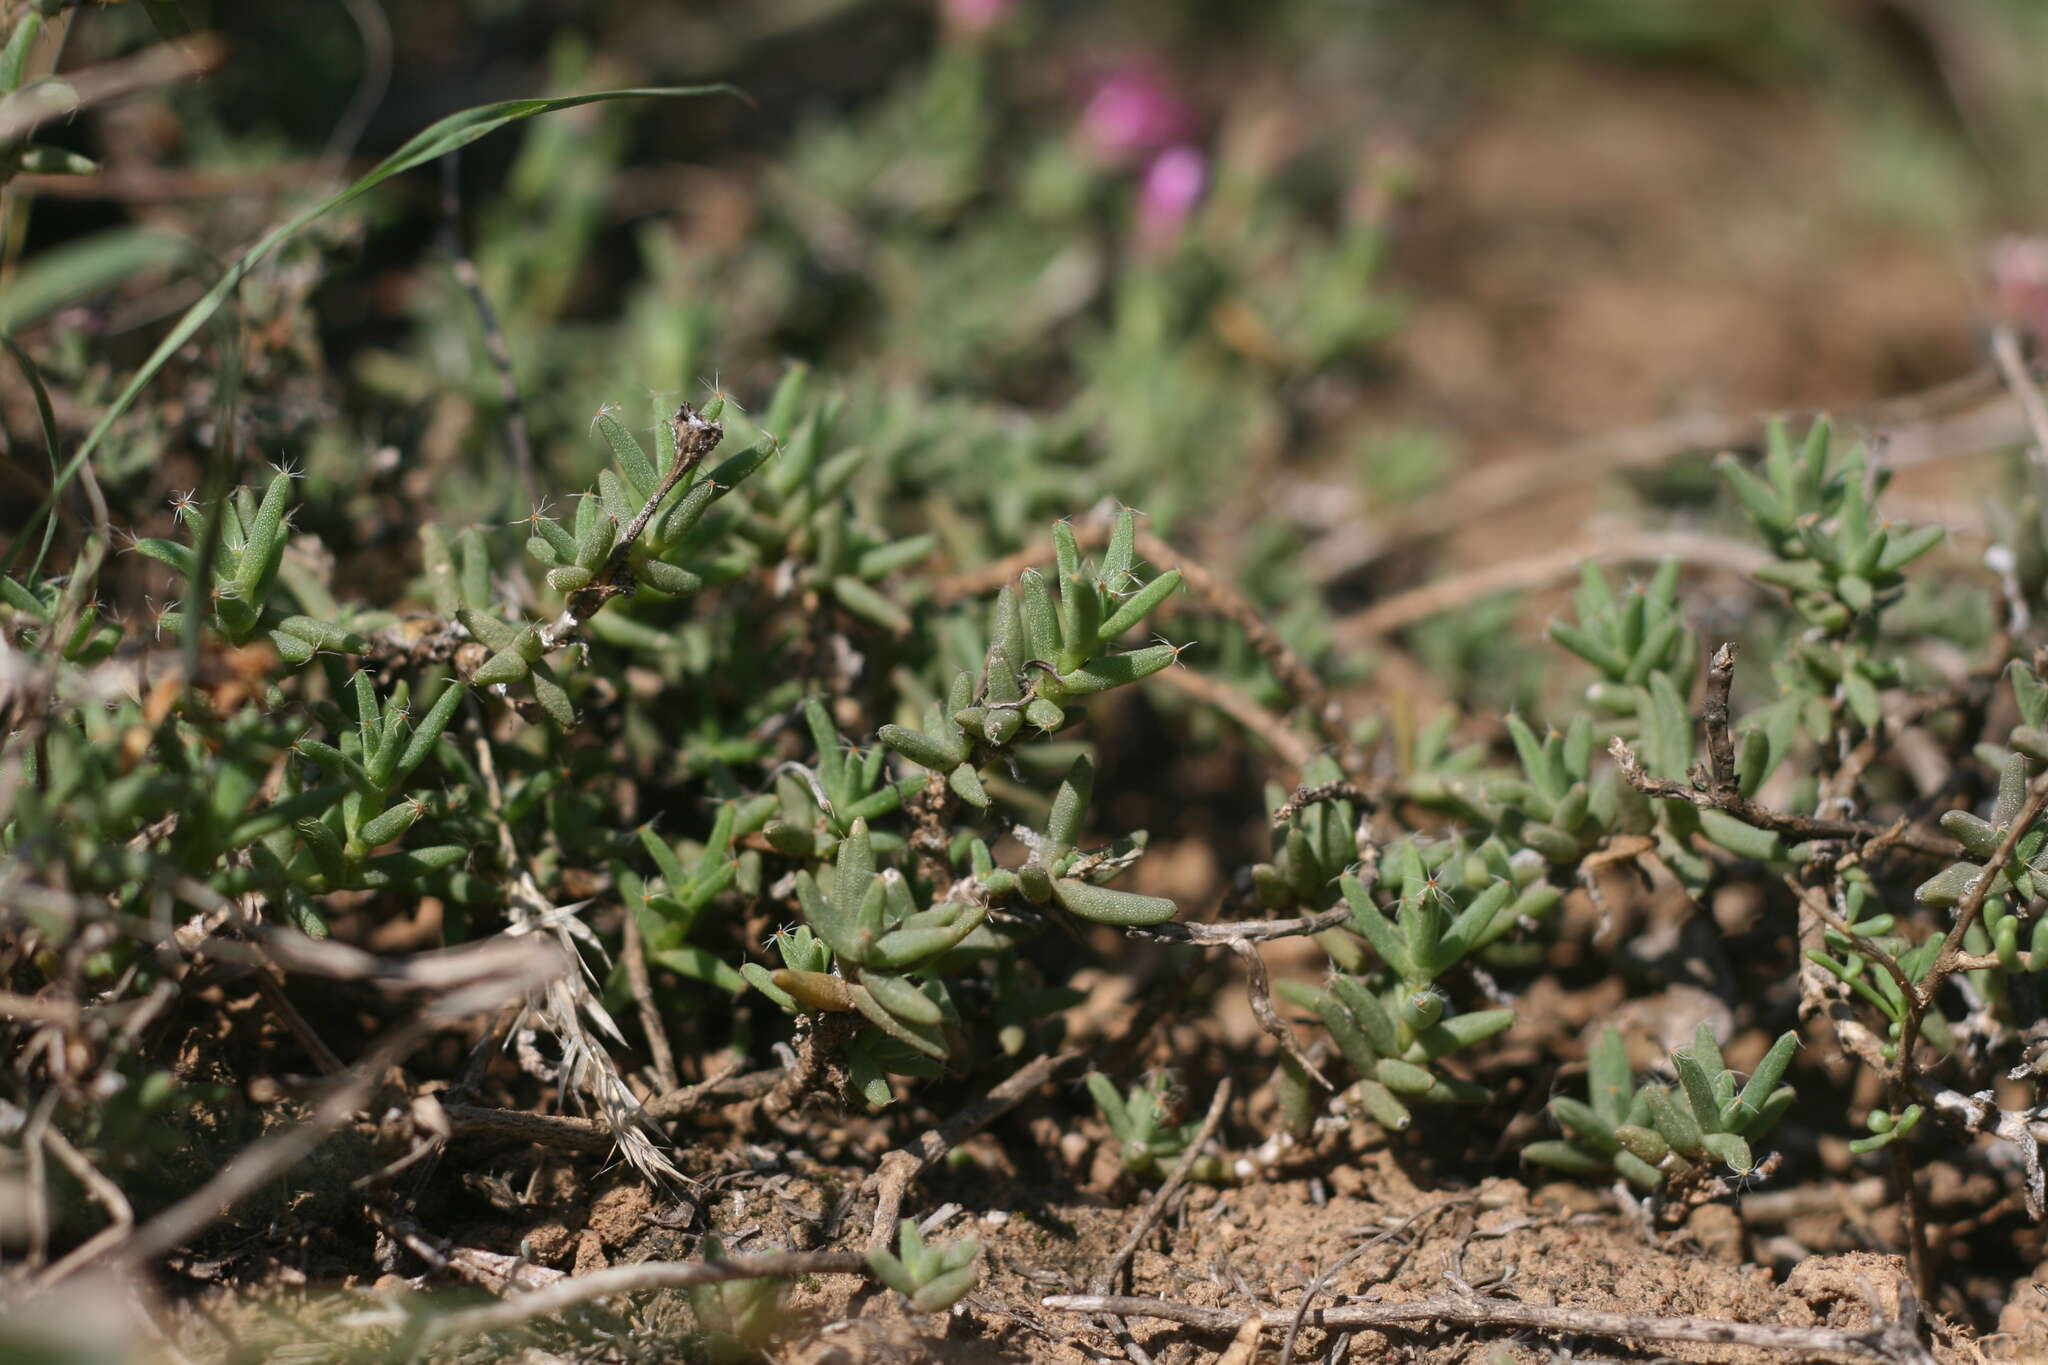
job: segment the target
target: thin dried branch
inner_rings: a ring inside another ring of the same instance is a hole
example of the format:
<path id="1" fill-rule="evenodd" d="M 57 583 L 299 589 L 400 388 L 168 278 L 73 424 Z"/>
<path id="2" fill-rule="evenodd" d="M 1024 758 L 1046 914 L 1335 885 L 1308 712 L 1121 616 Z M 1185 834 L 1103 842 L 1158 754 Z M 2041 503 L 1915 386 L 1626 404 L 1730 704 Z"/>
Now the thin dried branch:
<path id="1" fill-rule="evenodd" d="M 0 991 L 0 1018 L 55 1024 L 74 1029 L 83 1015 L 77 1001 L 65 997 L 43 996 L 30 997 L 11 992 Z"/>
<path id="2" fill-rule="evenodd" d="M 824 1082 L 833 1056 L 855 1030 L 854 1016 L 848 1013 L 820 1012 L 804 1016 L 809 1025 L 797 1040 L 794 1064 L 782 1073 L 754 1111 L 741 1119 L 741 1128 L 751 1127 L 755 1115 L 772 1122 L 790 1112 Z"/>
<path id="3" fill-rule="evenodd" d="M 1300 1046 L 1292 1028 L 1280 1017 L 1273 1003 L 1265 964 L 1257 949 L 1249 939 L 1240 935 L 1222 940 L 1244 963 L 1249 1004 L 1261 1027 L 1301 1069 L 1304 1074 L 1332 1093 L 1338 1089 Z"/>
<path id="4" fill-rule="evenodd" d="M 1072 1046 L 1057 1053 L 1042 1055 L 1018 1069 L 981 1099 L 969 1105 L 910 1144 L 887 1154 L 866 1185 L 876 1191 L 877 1203 L 868 1242 L 871 1248 L 886 1249 L 898 1226 L 903 1201 L 913 1183 L 945 1157 L 948 1152 L 1024 1100 L 1071 1065 L 1090 1056 L 1090 1049 Z"/>
<path id="5" fill-rule="evenodd" d="M 1128 928 L 1123 931 L 1128 937 L 1167 942 L 1213 945 L 1228 945 L 1238 941 L 1252 942 L 1316 934 L 1343 925 L 1350 916 L 1349 906 L 1340 905 L 1308 917 L 1284 920 L 1218 922 L 1213 923 L 1169 921 L 1152 926 Z"/>
<path id="6" fill-rule="evenodd" d="M 559 963 L 554 953 L 532 938 L 499 934 L 472 943 L 400 956 L 382 956 L 330 939 L 315 939 L 290 928 L 265 924 L 246 925 L 253 943 L 217 937 L 200 940 L 192 950 L 207 957 L 256 965 L 272 962 L 290 973 L 339 981 L 370 983 L 387 989 L 439 994 L 510 977 L 526 978 L 540 962 Z M 203 889 L 203 883 L 179 883 L 179 894 L 197 900 L 189 893 Z M 134 921 L 154 938 L 161 936 L 161 928 L 144 921 Z"/>
<path id="7" fill-rule="evenodd" d="M 1549 452 L 1511 461 L 1487 460 L 1417 507 L 1404 508 L 1397 523 L 1339 554 L 1319 553 L 1318 578 L 1325 583 L 1363 570 L 1395 549 L 1440 537 L 1463 526 L 1484 525 L 1498 515 L 1619 471 L 1656 468 L 1687 454 L 1754 447 L 1765 435 L 1766 414 L 1694 413 L 1601 434 Z M 1959 450 L 1979 451 L 1997 443 L 1996 433 L 2018 423 L 1993 368 L 1986 367 L 1929 389 L 1861 405 L 1832 405 L 1845 425 L 1891 433 L 1893 463 L 1919 462 Z M 1994 421 L 1976 420 L 1988 412 Z"/>
<path id="8" fill-rule="evenodd" d="M 1157 566 L 1178 568 L 1189 591 L 1212 610 L 1232 621 L 1245 632 L 1246 638 L 1328 742 L 1341 748 L 1351 743 L 1342 714 L 1315 673 L 1271 628 L 1268 613 L 1258 608 L 1220 577 L 1151 533 L 1140 530 L 1135 538 L 1138 553 Z"/>
<path id="9" fill-rule="evenodd" d="M 1710 793 L 1719 804 L 1740 799 L 1730 712 L 1730 696 L 1737 650 L 1733 642 L 1722 642 L 1709 663 L 1702 711 L 1709 761 Z"/>
<path id="10" fill-rule="evenodd" d="M 753 1100 L 769 1093 L 785 1074 L 784 1068 L 778 1067 L 743 1073 L 739 1069 L 743 1061 L 737 1062 L 700 1082 L 654 1098 L 645 1105 L 646 1112 L 655 1119 L 666 1122 L 697 1112 L 710 1101 L 729 1102 Z"/>
<path id="11" fill-rule="evenodd" d="M 606 1152 L 615 1144 L 610 1128 L 598 1120 L 570 1115 L 552 1115 L 465 1104 L 443 1104 L 443 1108 L 451 1124 L 453 1136 L 525 1142 L 567 1151 Z"/>
<path id="12" fill-rule="evenodd" d="M 1281 806 L 1274 810 L 1269 821 L 1273 829 L 1278 831 L 1308 807 L 1335 801 L 1351 801 L 1369 813 L 1375 809 L 1376 802 L 1369 794 L 1349 782 L 1336 781 L 1318 784 L 1298 786 Z"/>
<path id="13" fill-rule="evenodd" d="M 1993 356 L 2005 385 L 2019 404 L 2033 438 L 2029 456 L 2038 469 L 2048 469 L 2048 402 L 2026 365 L 2018 333 L 2008 325 L 1995 328 L 1991 340 Z"/>
<path id="14" fill-rule="evenodd" d="M 1107 1293 L 1127 1265 L 1145 1236 L 1163 1213 L 1168 1203 L 1184 1184 L 1196 1160 L 1215 1134 L 1231 1096 L 1231 1081 L 1226 1077 L 1220 1081 L 1202 1125 L 1194 1139 L 1186 1148 L 1167 1179 L 1150 1198 L 1132 1229 L 1093 1282 L 1092 1291 Z"/>
<path id="15" fill-rule="evenodd" d="M 1356 648 L 1445 613 L 1501 593 L 1557 587 L 1575 580 L 1586 562 L 1656 562 L 1666 559 L 1747 576 L 1771 560 L 1769 553 L 1747 543 L 1694 533 L 1668 531 L 1599 536 L 1525 559 L 1489 565 L 1393 595 L 1334 622 L 1335 636 L 1341 644 Z"/>
<path id="16" fill-rule="evenodd" d="M 1283 1338 L 1280 1365 L 1292 1365 L 1296 1339 L 1315 1302 L 1335 1275 L 1369 1251 L 1406 1231 L 1420 1221 L 1428 1219 L 1449 1208 L 1469 1205 L 1479 1198 L 1477 1192 L 1446 1197 L 1409 1214 L 1362 1243 L 1317 1275 L 1304 1290 Z"/>
<path id="17" fill-rule="evenodd" d="M 550 1115 L 471 1104 L 444 1103 L 455 1137 L 525 1142 L 567 1151 L 590 1152 L 608 1151 L 615 1143 L 611 1129 L 600 1120 L 570 1115 Z M 651 1099 L 643 1106 L 647 1116 L 665 1123 L 697 1111 L 711 1101 L 755 1100 L 768 1093 L 786 1073 L 782 1067 L 742 1074 L 724 1073 Z"/>
<path id="18" fill-rule="evenodd" d="M 41 1142 L 108 1214 L 109 1224 L 55 1262 L 44 1273 L 43 1282 L 50 1283 L 67 1276 L 76 1266 L 92 1260 L 127 1237 L 134 1224 L 133 1206 L 118 1186 L 100 1171 L 51 1123 L 41 1129 Z"/>
<path id="19" fill-rule="evenodd" d="M 646 1262 L 609 1268 L 559 1281 L 552 1285 L 488 1306 L 454 1313 L 433 1323 L 425 1336 L 428 1341 L 444 1341 L 511 1329 L 538 1318 L 551 1317 L 578 1306 L 618 1294 L 684 1288 L 749 1279 L 778 1279 L 810 1274 L 869 1275 L 868 1263 L 863 1253 L 843 1251 L 814 1251 L 777 1253 L 700 1262 Z"/>
<path id="20" fill-rule="evenodd" d="M 1314 754 L 1309 742 L 1290 727 L 1285 719 L 1272 713 L 1245 692 L 1220 679 L 1184 667 L 1169 669 L 1155 676 L 1160 683 L 1170 686 L 1224 714 L 1257 737 L 1298 774 Z"/>
<path id="21" fill-rule="evenodd" d="M 2004 866 L 2012 859 L 2015 849 L 2048 806 L 2048 771 L 2030 781 L 2025 800 L 1986 866 L 1986 874 L 1976 879 L 1956 907 L 1952 924 L 1923 989 L 1919 1003 L 1923 1011 L 1941 985 L 1957 970 L 1964 939 L 1980 915 L 1996 879 L 1995 870 Z"/>
<path id="22" fill-rule="evenodd" d="M 653 1073 L 664 1093 L 680 1087 L 672 1048 L 656 1002 L 645 958 L 643 938 L 637 914 L 627 905 L 623 919 L 622 960 L 629 986 L 649 1049 Z"/>
<path id="23" fill-rule="evenodd" d="M 2019 1153 L 2026 1179 L 2025 1195 L 2029 1215 L 2039 1221 L 2048 1210 L 2048 1171 L 2044 1171 L 2041 1144 L 2048 1141 L 2048 1112 L 2003 1109 L 1997 1106 L 1992 1090 L 1967 1095 L 1920 1077 L 1916 1083 L 1916 1092 L 1925 1104 L 1969 1130 L 1983 1132 L 2011 1144 Z"/>
<path id="24" fill-rule="evenodd" d="M 276 1130 L 242 1151 L 211 1179 L 149 1220 L 118 1246 L 100 1257 L 138 1268 L 182 1244 L 240 1200 L 304 1159 L 354 1116 L 384 1080 L 384 1072 L 441 1027 L 522 997 L 554 976 L 576 969 L 554 952 L 529 953 L 528 970 L 459 989 L 425 1007 L 412 1018 L 393 1029 L 326 1090 L 304 1122 Z"/>
<path id="25" fill-rule="evenodd" d="M 1312 1310 L 1305 1325 L 1321 1329 L 1423 1328 L 1434 1324 L 1535 1331 L 1633 1341 L 1745 1346 L 1758 1349 L 1798 1353 L 1823 1359 L 1863 1359 L 1899 1365 L 1932 1365 L 1933 1357 L 1919 1339 L 1917 1300 L 1909 1286 L 1899 1285 L 1900 1316 L 1862 1331 L 1755 1324 L 1707 1318 L 1650 1316 L 1571 1307 L 1532 1305 L 1512 1300 L 1461 1295 L 1406 1303 L 1362 1303 Z M 1092 1295 L 1054 1295 L 1040 1300 L 1044 1307 L 1073 1313 L 1147 1317 L 1176 1322 L 1217 1334 L 1237 1332 L 1252 1314 L 1233 1309 L 1204 1307 L 1165 1299 Z"/>
<path id="26" fill-rule="evenodd" d="M 1900 830 L 1897 826 L 1868 821 L 1822 818 L 1775 811 L 1746 798 L 1721 799 L 1686 782 L 1657 778 L 1649 775 L 1623 739 L 1615 737 L 1608 750 L 1626 780 L 1640 792 L 1659 799 L 1676 799 L 1701 807 L 1718 808 L 1754 826 L 1789 835 L 1800 841 L 1824 839 L 1858 842 L 1886 838 L 1897 845 L 1931 857 L 1950 859 L 1963 856 L 1964 849 L 1946 834 L 1914 827 Z"/>

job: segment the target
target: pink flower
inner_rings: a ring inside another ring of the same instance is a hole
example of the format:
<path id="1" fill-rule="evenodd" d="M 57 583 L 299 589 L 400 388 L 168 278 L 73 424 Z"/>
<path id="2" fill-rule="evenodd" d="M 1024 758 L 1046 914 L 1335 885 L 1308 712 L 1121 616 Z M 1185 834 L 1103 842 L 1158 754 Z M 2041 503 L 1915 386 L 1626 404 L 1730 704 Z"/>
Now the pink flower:
<path id="1" fill-rule="evenodd" d="M 941 12 L 947 26 L 957 31 L 971 36 L 983 34 L 993 28 L 1013 5 L 1016 0 L 941 0 Z"/>
<path id="2" fill-rule="evenodd" d="M 1080 115 L 1080 133 L 1089 150 L 1105 163 L 1125 164 L 1186 138 L 1194 131 L 1194 115 L 1155 67 L 1141 60 L 1119 67 L 1097 85 Z"/>
<path id="3" fill-rule="evenodd" d="M 1146 168 L 1139 192 L 1137 222 L 1140 242 L 1150 249 L 1165 247 L 1175 239 L 1201 199 L 1207 185 L 1207 165 L 1203 154 L 1192 146 L 1179 143 L 1159 153 Z"/>

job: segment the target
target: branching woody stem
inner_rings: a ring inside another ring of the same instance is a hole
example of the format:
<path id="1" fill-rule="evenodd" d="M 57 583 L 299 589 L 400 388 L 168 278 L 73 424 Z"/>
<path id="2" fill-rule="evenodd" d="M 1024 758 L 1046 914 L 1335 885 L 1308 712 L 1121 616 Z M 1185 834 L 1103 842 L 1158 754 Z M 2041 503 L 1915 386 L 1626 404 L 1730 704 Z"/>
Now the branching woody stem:
<path id="1" fill-rule="evenodd" d="M 636 585 L 628 563 L 629 552 L 670 493 L 700 466 L 722 440 L 725 430 L 719 422 L 707 420 L 688 404 L 680 405 L 670 420 L 675 428 L 677 456 L 643 506 L 619 532 L 603 567 L 591 583 L 571 593 L 560 616 L 541 631 L 548 649 L 559 648 L 573 640 L 583 624 L 613 598 L 632 592 Z"/>

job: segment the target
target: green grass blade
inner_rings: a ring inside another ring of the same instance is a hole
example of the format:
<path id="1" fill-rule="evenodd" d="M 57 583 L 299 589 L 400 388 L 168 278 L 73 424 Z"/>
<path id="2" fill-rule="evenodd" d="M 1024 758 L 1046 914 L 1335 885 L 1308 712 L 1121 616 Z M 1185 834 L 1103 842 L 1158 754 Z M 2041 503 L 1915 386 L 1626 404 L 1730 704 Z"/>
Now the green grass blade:
<path id="1" fill-rule="evenodd" d="M 504 101 L 460 111 L 430 125 L 357 180 L 273 229 L 241 256 L 212 288 L 187 310 L 105 410 L 58 477 L 51 494 L 52 501 L 164 366 L 232 296 L 247 273 L 314 221 L 394 177 L 457 150 L 510 123 L 538 115 L 592 104 L 638 98 L 675 98 L 739 92 L 732 87 L 716 84 L 684 87 L 630 87 L 571 96 Z M 9 316 L 18 308 L 17 286 L 0 291 L 0 317 Z M 22 534 L 32 533 L 52 504 L 48 501 Z"/>

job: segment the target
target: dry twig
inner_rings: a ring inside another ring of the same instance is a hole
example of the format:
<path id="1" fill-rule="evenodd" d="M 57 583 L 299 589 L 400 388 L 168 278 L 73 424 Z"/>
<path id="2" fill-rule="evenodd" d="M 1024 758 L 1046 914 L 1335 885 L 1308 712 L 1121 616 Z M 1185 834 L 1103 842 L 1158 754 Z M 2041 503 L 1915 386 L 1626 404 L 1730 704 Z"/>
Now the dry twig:
<path id="1" fill-rule="evenodd" d="M 1269 979 L 1263 960 L 1254 944 L 1246 936 L 1238 935 L 1220 940 L 1240 958 L 1245 968 L 1248 999 L 1256 1019 L 1262 1028 L 1311 1080 L 1333 1093 L 1338 1089 L 1300 1046 L 1292 1028 L 1279 1016 L 1272 1000 Z"/>
<path id="2" fill-rule="evenodd" d="M 449 1315 L 432 1324 L 426 1336 L 429 1341 L 462 1338 L 508 1329 L 616 1294 L 691 1287 L 747 1279 L 777 1279 L 809 1274 L 844 1274 L 866 1276 L 869 1272 L 865 1255 L 855 1252 L 814 1251 L 778 1253 L 700 1262 L 649 1262 L 613 1267 L 559 1281 L 547 1287 L 494 1304 Z"/>
<path id="3" fill-rule="evenodd" d="M 1308 763 L 1314 751 L 1309 741 L 1295 731 L 1283 718 L 1266 709 L 1247 693 L 1216 677 L 1186 668 L 1173 668 L 1156 675 L 1159 681 L 1222 713 L 1258 738 L 1297 773 Z"/>
<path id="4" fill-rule="evenodd" d="M 1231 1081 L 1226 1077 L 1220 1081 L 1202 1125 L 1194 1139 L 1186 1148 L 1166 1181 L 1153 1193 L 1132 1229 L 1091 1285 L 1092 1292 L 1107 1292 L 1127 1265 L 1145 1236 L 1163 1213 L 1167 1204 L 1185 1183 L 1194 1163 L 1213 1136 L 1227 1107 L 1231 1094 Z"/>
<path id="5" fill-rule="evenodd" d="M 1677 799 L 1697 806 L 1718 808 L 1754 826 L 1794 837 L 1801 841 L 1823 839 L 1865 842 L 1885 837 L 1897 845 L 1928 856 L 1952 860 L 1963 855 L 1962 847 L 1943 833 L 1862 820 L 1822 818 L 1776 811 L 1740 796 L 1724 799 L 1684 782 L 1650 776 L 1622 738 L 1612 739 L 1608 750 L 1625 778 L 1641 793 L 1661 799 Z"/>
<path id="6" fill-rule="evenodd" d="M 903 1201 L 911 1185 L 951 1150 L 1021 1102 L 1069 1066 L 1089 1056 L 1089 1049 L 1071 1046 L 1055 1054 L 1044 1054 L 1023 1066 L 989 1092 L 913 1142 L 887 1154 L 867 1184 L 877 1192 L 877 1206 L 870 1230 L 869 1247 L 885 1250 L 897 1228 Z"/>
<path id="7" fill-rule="evenodd" d="M 1688 453 L 1752 447 L 1764 437 L 1764 414 L 1695 413 L 1604 433 L 1553 451 L 1513 461 L 1486 460 L 1420 506 L 1403 509 L 1398 524 L 1343 555 L 1322 554 L 1318 576 L 1324 583 L 1362 570 L 1396 548 L 1442 536 L 1462 526 L 1488 524 L 1496 515 L 1617 471 L 1656 468 Z M 1943 421 L 1966 428 L 1947 444 L 1978 451 L 1995 442 L 1991 431 L 1965 421 L 1992 406 L 2001 420 L 2012 414 L 1998 391 L 1998 375 L 1987 367 L 1928 389 L 1882 400 L 1840 413 L 1849 424 L 1865 429 L 1938 428 Z M 1916 453 L 1920 460 L 1952 451 L 1937 449 Z M 1915 445 L 1941 444 L 1922 438 Z"/>
<path id="8" fill-rule="evenodd" d="M 1899 1284 L 1900 1316 L 1862 1331 L 1793 1327 L 1702 1318 L 1650 1316 L 1580 1308 L 1535 1305 L 1472 1294 L 1403 1303 L 1362 1303 L 1311 1311 L 1305 1325 L 1319 1329 L 1420 1328 L 1435 1324 L 1514 1329 L 1625 1340 L 1737 1346 L 1798 1353 L 1823 1359 L 1864 1359 L 1895 1365 L 1932 1365 L 1933 1358 L 1918 1337 L 1918 1302 L 1909 1285 Z M 1205 1307 L 1163 1299 L 1104 1295 L 1055 1295 L 1040 1300 L 1044 1307 L 1075 1313 L 1157 1318 L 1216 1333 L 1237 1332 L 1252 1314 L 1233 1309 Z"/>
<path id="9" fill-rule="evenodd" d="M 624 908 L 623 925 L 622 961 L 649 1050 L 654 1075 L 664 1092 L 676 1090 L 680 1084 L 672 1048 L 654 996 L 644 953 L 644 944 L 637 914 L 630 905 Z"/>
<path id="10" fill-rule="evenodd" d="M 1319 1274 L 1304 1290 L 1283 1339 L 1280 1365 L 1291 1365 L 1297 1337 L 1315 1302 L 1336 1274 L 1370 1250 L 1403 1233 L 1420 1221 L 1434 1216 L 1446 1209 L 1470 1204 L 1479 1197 L 1476 1192 L 1446 1197 L 1408 1215 L 1369 1238 Z"/>
<path id="11" fill-rule="evenodd" d="M 2048 468 L 2048 403 L 2025 363 L 2018 334 L 2009 325 L 1994 329 L 1991 340 L 1993 355 L 2005 384 L 2019 404 L 2033 438 L 2030 455 L 2037 468 Z"/>
<path id="12" fill-rule="evenodd" d="M 1342 925 L 1351 916 L 1348 905 L 1340 905 L 1305 918 L 1258 921 L 1200 922 L 1167 921 L 1156 925 L 1129 928 L 1124 931 L 1127 937 L 1167 942 L 1210 945 L 1226 945 L 1236 941 L 1263 941 L 1289 937 L 1313 935 Z"/>
<path id="13" fill-rule="evenodd" d="M 1489 565 L 1393 595 L 1335 622 L 1336 637 L 1347 646 L 1358 647 L 1436 616 L 1500 593 L 1555 587 L 1573 581 L 1587 562 L 1653 562 L 1670 559 L 1748 576 L 1772 558 L 1767 553 L 1746 543 L 1692 533 L 1665 531 L 1602 536 L 1521 560 Z"/>

